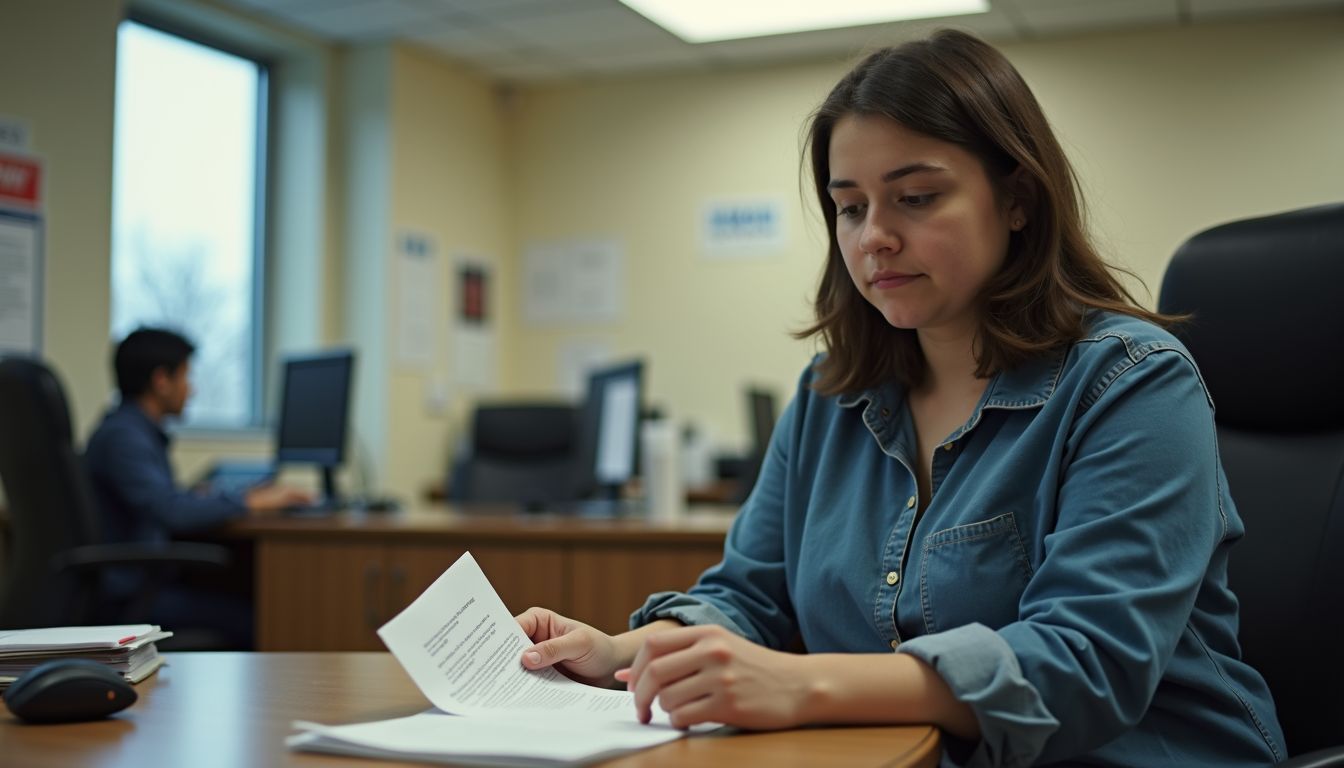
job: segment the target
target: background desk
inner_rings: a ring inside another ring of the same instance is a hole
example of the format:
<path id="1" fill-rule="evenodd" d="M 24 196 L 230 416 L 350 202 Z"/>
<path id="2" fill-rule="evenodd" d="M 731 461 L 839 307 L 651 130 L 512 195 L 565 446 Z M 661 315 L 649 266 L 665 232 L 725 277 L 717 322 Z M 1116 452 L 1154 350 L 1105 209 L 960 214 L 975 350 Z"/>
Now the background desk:
<path id="1" fill-rule="evenodd" d="M 688 588 L 703 570 L 719 561 L 734 507 L 694 512 L 675 522 L 658 522 L 641 518 L 597 519 L 489 511 L 466 514 L 446 506 L 387 515 L 346 514 L 324 519 L 250 519 L 230 525 L 222 536 L 254 540 L 258 649 L 264 651 L 384 650 L 374 631 L 420 594 L 465 551 L 470 550 L 510 610 L 518 613 L 533 605 L 545 606 L 610 633 L 625 631 L 629 615 L 654 591 Z"/>
<path id="2" fill-rule="evenodd" d="M 141 768 L 160 766 L 300 766 L 337 765 L 358 768 L 395 763 L 287 751 L 283 742 L 296 718 L 334 724 L 400 717 L 422 711 L 430 706 L 389 653 L 214 654 L 182 653 L 168 655 L 169 665 L 136 687 L 141 699 L 111 720 L 78 724 L 34 726 L 20 724 L 6 711 L 0 714 L 0 748 L 4 764 L 32 768 L 79 766 Z M 689 738 L 602 764 L 611 768 L 662 768 L 670 766 L 738 766 L 749 764 L 780 766 L 846 765 L 851 766 L 934 766 L 939 756 L 938 731 L 930 726 L 820 729 Z"/>

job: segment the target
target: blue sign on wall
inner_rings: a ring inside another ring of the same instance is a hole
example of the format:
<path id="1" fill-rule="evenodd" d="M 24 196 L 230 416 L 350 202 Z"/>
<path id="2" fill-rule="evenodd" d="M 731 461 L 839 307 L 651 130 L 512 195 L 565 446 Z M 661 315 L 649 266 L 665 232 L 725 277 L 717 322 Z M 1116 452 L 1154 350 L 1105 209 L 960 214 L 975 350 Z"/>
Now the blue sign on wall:
<path id="1" fill-rule="evenodd" d="M 720 256 L 759 254 L 783 248 L 785 241 L 782 205 L 778 200 L 763 199 L 712 201 L 704 207 L 702 225 L 702 240 L 707 255 Z"/>

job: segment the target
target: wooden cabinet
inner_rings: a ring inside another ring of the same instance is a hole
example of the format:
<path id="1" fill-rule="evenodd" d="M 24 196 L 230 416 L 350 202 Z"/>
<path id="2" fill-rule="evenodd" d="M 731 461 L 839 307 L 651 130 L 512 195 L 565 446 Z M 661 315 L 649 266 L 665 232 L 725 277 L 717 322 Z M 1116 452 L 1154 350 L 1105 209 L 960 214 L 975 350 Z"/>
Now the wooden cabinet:
<path id="1" fill-rule="evenodd" d="M 611 633 L 625 631 L 628 617 L 653 592 L 688 588 L 704 569 L 719 561 L 730 515 L 707 515 L 676 523 L 655 524 L 640 520 L 592 520 L 484 517 L 442 512 L 385 517 L 308 520 L 243 521 L 230 534 L 255 539 L 256 597 L 258 650 L 267 651 L 348 651 L 385 649 L 375 630 L 412 601 L 469 549 L 510 611 L 517 614 L 534 604 L 547 607 Z"/>
<path id="2" fill-rule="evenodd" d="M 291 541 L 260 541 L 257 546 L 256 565 L 256 609 L 258 644 L 259 650 L 376 650 L 381 645 L 374 632 L 383 607 L 381 600 L 382 571 L 385 562 L 384 547 L 326 541 L 321 546 Z"/>
<path id="3" fill-rule="evenodd" d="M 260 541 L 257 548 L 257 628 L 259 649 L 268 651 L 327 650 L 386 650 L 375 631 L 413 601 L 466 550 L 458 546 L 346 544 L 338 541 Z M 562 605 L 562 553 L 535 547 L 494 547 L 472 548 L 472 553 L 510 610 L 518 613 L 531 605 Z"/>

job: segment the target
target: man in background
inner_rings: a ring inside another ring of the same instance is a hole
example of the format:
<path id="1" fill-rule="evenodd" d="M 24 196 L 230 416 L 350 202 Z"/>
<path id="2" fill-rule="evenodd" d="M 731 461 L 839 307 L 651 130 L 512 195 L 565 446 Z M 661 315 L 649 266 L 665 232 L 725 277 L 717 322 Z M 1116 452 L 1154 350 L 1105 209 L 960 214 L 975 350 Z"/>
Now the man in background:
<path id="1" fill-rule="evenodd" d="M 170 439 L 164 428 L 165 419 L 181 415 L 191 394 L 190 359 L 195 347 L 181 335 L 164 329 L 142 328 L 128 335 L 115 349 L 114 370 L 121 399 L 106 415 L 88 441 L 84 456 L 107 542 L 157 542 L 214 528 L 230 520 L 312 502 L 310 493 L 266 483 L 241 494 L 187 490 L 177 485 L 168 454 Z M 252 609 L 249 598 L 237 594 L 206 592 L 171 583 L 159 587 L 148 619 L 171 631 L 176 626 L 215 629 L 232 647 L 244 649 L 252 647 Z M 110 572 L 104 586 L 111 601 L 129 600 L 144 588 L 143 574 L 130 568 Z"/>

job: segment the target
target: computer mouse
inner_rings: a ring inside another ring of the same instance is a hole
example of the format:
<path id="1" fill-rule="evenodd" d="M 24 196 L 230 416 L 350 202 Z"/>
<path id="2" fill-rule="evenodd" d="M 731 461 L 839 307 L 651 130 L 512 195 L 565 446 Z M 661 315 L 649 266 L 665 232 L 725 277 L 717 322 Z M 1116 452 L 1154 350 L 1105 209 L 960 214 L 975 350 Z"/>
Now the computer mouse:
<path id="1" fill-rule="evenodd" d="M 114 669 L 86 659 L 63 659 L 41 663 L 21 676 L 3 692 L 4 703 L 14 715 L 23 720 L 35 723 L 75 722 L 104 718 L 133 704 L 139 698 L 132 686 Z"/>

